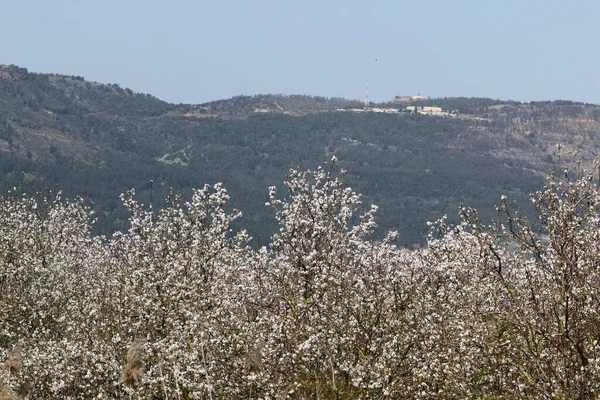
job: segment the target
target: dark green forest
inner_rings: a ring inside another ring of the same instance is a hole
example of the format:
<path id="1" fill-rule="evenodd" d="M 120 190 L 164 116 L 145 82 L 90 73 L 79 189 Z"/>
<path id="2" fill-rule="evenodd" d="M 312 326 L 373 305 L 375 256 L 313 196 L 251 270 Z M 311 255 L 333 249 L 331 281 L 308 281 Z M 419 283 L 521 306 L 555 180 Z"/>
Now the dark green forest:
<path id="1" fill-rule="evenodd" d="M 523 205 L 531 193 L 543 186 L 545 173 L 563 160 L 556 151 L 556 143 L 565 143 L 569 150 L 583 148 L 582 158 L 591 157 L 600 143 L 598 135 L 599 107 L 562 101 L 525 104 L 488 99 L 460 98 L 430 99 L 423 103 L 460 111 L 454 118 L 407 114 L 335 112 L 339 108 L 360 107 L 360 102 L 319 97 L 270 95 L 238 97 L 200 105 L 169 104 L 149 95 L 134 93 L 115 84 L 106 85 L 85 81 L 82 77 L 32 73 L 16 66 L 1 66 L 0 72 L 0 180 L 5 188 L 61 188 L 66 197 L 82 196 L 92 207 L 96 216 L 95 232 L 107 235 L 127 228 L 127 213 L 118 196 L 130 188 L 136 188 L 140 200 L 160 209 L 170 189 L 188 194 L 194 188 L 221 181 L 231 195 L 230 207 L 241 210 L 244 216 L 235 223 L 247 228 L 255 244 L 265 244 L 275 229 L 271 209 L 265 206 L 268 196 L 268 187 L 282 183 L 291 168 L 308 169 L 327 165 L 335 154 L 338 166 L 346 170 L 345 183 L 362 194 L 365 210 L 372 204 L 379 206 L 375 237 L 389 230 L 398 230 L 398 244 L 407 246 L 423 243 L 428 230 L 427 223 L 447 214 L 451 221 L 457 221 L 457 209 L 461 203 L 488 211 L 481 218 L 492 218 L 494 206 L 503 193 Z"/>

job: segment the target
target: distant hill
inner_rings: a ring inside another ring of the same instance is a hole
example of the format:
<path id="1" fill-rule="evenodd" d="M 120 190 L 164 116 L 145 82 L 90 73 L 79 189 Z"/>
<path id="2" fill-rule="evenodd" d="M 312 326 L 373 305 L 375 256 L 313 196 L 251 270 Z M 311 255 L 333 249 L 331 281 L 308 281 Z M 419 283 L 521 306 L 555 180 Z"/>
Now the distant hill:
<path id="1" fill-rule="evenodd" d="M 381 230 L 398 229 L 402 245 L 421 244 L 427 231 L 426 222 L 447 214 L 452 217 L 461 201 L 482 210 L 484 218 L 492 217 L 494 205 L 503 193 L 525 205 L 529 194 L 543 185 L 545 175 L 554 164 L 568 162 L 564 155 L 579 148 L 581 159 L 589 160 L 597 154 L 600 146 L 600 106 L 564 101 L 527 103 L 473 98 L 429 99 L 418 104 L 459 111 L 453 118 L 404 113 L 342 112 L 337 109 L 362 109 L 359 101 L 299 95 L 291 96 L 275 95 L 243 96 L 197 105 L 176 105 L 117 86 L 89 82 L 80 77 L 51 74 L 36 74 L 15 66 L 0 66 L 0 180 L 8 188 L 19 184 L 60 187 L 68 197 L 80 195 L 92 202 L 98 216 L 97 231 L 104 233 L 125 229 L 125 212 L 117 195 L 134 186 L 143 202 L 159 207 L 171 187 L 184 192 L 207 183 L 223 182 L 232 196 L 232 205 L 245 213 L 240 223 L 262 243 L 274 230 L 272 211 L 265 206 L 268 186 L 281 184 L 290 168 L 314 168 L 337 156 L 339 167 L 347 169 L 346 182 L 364 196 L 364 202 L 379 205 L 378 220 Z M 401 109 L 406 106 L 388 103 L 374 106 Z M 565 144 L 561 159 L 555 154 L 558 143 Z"/>

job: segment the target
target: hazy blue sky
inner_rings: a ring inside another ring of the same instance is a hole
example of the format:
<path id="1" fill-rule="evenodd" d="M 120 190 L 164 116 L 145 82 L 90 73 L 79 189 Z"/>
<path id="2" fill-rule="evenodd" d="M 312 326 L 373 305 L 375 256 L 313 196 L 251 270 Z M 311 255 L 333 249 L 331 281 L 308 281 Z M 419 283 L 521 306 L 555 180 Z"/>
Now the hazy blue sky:
<path id="1" fill-rule="evenodd" d="M 104 83 L 114 83 L 176 103 L 198 103 L 244 94 L 271 93 L 324 95 L 363 99 L 366 80 L 371 82 L 371 99 L 377 101 L 389 100 L 395 95 L 420 94 L 433 97 L 456 96 L 477 96 L 521 100 L 564 99 L 600 103 L 600 0 L 441 0 L 379 1 L 281 0 L 229 1 L 155 0 L 133 1 L 21 0 L 1 2 L 0 14 L 0 63 L 18 65 L 31 71 L 83 76 L 87 79 Z"/>

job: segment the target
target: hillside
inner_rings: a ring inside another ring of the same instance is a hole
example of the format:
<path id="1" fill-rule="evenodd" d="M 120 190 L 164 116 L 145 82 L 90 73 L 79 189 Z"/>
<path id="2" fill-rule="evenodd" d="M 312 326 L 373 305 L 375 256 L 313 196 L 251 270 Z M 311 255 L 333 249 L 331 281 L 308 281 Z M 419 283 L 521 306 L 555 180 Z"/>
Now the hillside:
<path id="1" fill-rule="evenodd" d="M 487 99 L 448 98 L 427 100 L 425 104 L 460 111 L 457 117 L 449 118 L 424 115 L 340 112 L 335 109 L 362 107 L 357 101 L 304 96 L 243 96 L 197 105 L 176 105 L 114 85 L 105 85 L 86 81 L 80 77 L 32 73 L 16 66 L 0 66 L 0 180 L 8 188 L 22 181 L 40 186 L 61 187 L 69 198 L 80 195 L 92 202 L 98 217 L 97 231 L 106 234 L 126 228 L 126 210 L 120 206 L 119 194 L 134 186 L 141 201 L 159 206 L 171 187 L 185 193 L 206 183 L 222 182 L 231 194 L 231 205 L 245 213 L 239 222 L 262 244 L 273 231 L 272 210 L 265 206 L 269 186 L 281 184 L 290 168 L 314 168 L 337 156 L 338 166 L 347 170 L 346 182 L 363 195 L 364 203 L 378 204 L 377 222 L 382 230 L 398 229 L 402 245 L 421 243 L 427 231 L 426 222 L 447 214 L 452 218 L 461 202 L 482 210 L 485 219 L 493 216 L 493 206 L 503 193 L 520 204 L 526 204 L 529 193 L 540 188 L 545 175 L 555 163 L 565 163 L 555 155 L 557 143 L 565 144 L 563 155 L 579 148 L 581 158 L 588 160 L 598 153 L 600 142 L 600 106 L 561 101 L 524 104 Z M 382 103 L 381 107 L 401 107 Z"/>

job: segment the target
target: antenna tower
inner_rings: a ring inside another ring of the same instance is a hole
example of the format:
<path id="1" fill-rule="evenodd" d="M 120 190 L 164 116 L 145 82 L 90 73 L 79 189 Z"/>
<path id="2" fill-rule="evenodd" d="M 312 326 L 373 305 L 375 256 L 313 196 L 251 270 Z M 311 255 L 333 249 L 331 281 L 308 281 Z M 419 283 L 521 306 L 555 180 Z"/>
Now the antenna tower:
<path id="1" fill-rule="evenodd" d="M 364 105 L 364 109 L 365 111 L 369 110 L 369 88 L 370 84 L 368 80 L 366 83 L 365 96 Z"/>

